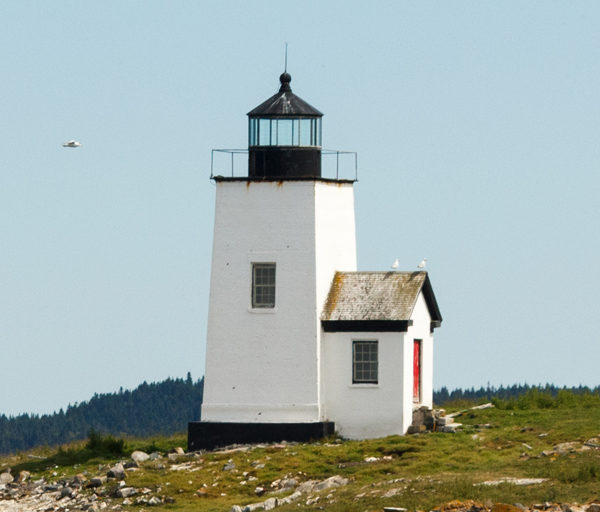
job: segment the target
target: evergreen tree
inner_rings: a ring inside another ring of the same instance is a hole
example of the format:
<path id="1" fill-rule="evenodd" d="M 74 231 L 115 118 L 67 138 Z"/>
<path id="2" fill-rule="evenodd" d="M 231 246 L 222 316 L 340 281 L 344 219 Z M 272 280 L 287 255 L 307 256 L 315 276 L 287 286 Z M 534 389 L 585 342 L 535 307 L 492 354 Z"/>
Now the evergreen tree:
<path id="1" fill-rule="evenodd" d="M 85 439 L 90 431 L 117 436 L 134 436 L 169 435 L 186 430 L 188 421 L 200 420 L 200 409 L 203 391 L 203 379 L 193 382 L 189 371 L 185 379 L 170 379 L 157 383 L 144 382 L 133 391 L 120 389 L 117 393 L 94 394 L 89 401 L 68 405 L 66 411 L 61 408 L 58 413 L 40 416 L 24 414 L 14 417 L 0 416 L 0 453 L 10 453 L 31 448 L 38 445 L 57 445 L 79 439 Z"/>

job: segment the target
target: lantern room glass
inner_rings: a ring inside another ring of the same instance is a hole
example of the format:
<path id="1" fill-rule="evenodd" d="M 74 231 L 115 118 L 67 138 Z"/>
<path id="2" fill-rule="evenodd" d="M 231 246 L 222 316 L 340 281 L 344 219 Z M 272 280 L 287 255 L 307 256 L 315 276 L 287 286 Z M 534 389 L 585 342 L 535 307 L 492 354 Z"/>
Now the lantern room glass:
<path id="1" fill-rule="evenodd" d="M 249 118 L 249 146 L 282 146 L 305 147 L 321 147 L 321 118 Z"/>

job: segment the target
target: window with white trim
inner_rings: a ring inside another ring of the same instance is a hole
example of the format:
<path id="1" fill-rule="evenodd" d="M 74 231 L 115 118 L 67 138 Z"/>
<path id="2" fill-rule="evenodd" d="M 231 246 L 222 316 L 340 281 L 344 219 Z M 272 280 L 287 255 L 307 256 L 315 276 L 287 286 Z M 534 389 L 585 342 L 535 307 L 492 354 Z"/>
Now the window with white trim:
<path id="1" fill-rule="evenodd" d="M 275 263 L 252 263 L 252 308 L 275 308 L 276 263 Z"/>
<path id="2" fill-rule="evenodd" d="M 378 340 L 353 340 L 353 369 L 352 380 L 353 384 L 378 384 Z"/>

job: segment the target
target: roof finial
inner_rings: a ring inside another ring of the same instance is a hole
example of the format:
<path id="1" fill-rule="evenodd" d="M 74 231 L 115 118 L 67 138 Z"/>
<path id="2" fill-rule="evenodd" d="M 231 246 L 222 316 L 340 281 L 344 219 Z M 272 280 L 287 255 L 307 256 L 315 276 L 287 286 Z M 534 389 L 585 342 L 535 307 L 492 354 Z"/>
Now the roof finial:
<path id="1" fill-rule="evenodd" d="M 280 79 L 281 85 L 279 92 L 291 92 L 290 81 L 291 83 L 291 75 L 287 71 L 287 56 L 288 44 L 286 41 L 285 46 L 285 58 L 284 73 L 280 75 Z"/>

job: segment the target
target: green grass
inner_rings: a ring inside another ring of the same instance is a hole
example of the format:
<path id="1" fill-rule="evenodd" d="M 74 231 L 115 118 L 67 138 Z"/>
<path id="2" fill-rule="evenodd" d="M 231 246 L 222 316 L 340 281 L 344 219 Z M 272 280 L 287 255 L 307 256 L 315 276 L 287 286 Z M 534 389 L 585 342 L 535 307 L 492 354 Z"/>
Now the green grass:
<path id="1" fill-rule="evenodd" d="M 158 469 L 154 463 L 145 463 L 142 470 L 128 474 L 128 485 L 151 488 L 155 494 L 173 496 L 175 504 L 153 508 L 177 511 L 227 511 L 234 504 L 243 505 L 265 499 L 255 497 L 254 490 L 258 485 L 270 490 L 271 482 L 286 475 L 301 481 L 326 478 L 338 474 L 351 479 L 347 486 L 323 492 L 317 505 L 305 506 L 306 497 L 292 504 L 278 508 L 281 512 L 322 507 L 332 511 L 351 511 L 380 510 L 385 506 L 401 506 L 413 510 L 430 510 L 453 499 L 530 504 L 542 502 L 583 502 L 600 497 L 600 451 L 595 449 L 558 456 L 543 456 L 542 452 L 559 443 L 571 441 L 585 442 L 588 438 L 600 436 L 600 405 L 588 397 L 554 397 L 555 404 L 533 396 L 529 408 L 513 406 L 466 412 L 455 420 L 464 425 L 464 430 L 455 434 L 431 433 L 413 436 L 397 436 L 365 441 L 344 441 L 331 439 L 316 443 L 264 447 L 233 453 L 210 452 L 203 454 L 201 460 L 182 458 L 182 462 L 192 461 L 195 472 Z M 95 451 L 82 442 L 57 450 L 46 448 L 35 451 L 45 459 L 30 460 L 24 453 L 0 459 L 0 466 L 10 465 L 15 473 L 24 468 L 51 479 L 53 474 L 69 476 L 86 470 L 90 477 L 99 473 L 98 464 L 110 465 L 117 460 L 99 448 Z M 185 446 L 184 435 L 166 439 L 140 440 L 128 439 L 123 443 L 124 458 L 135 449 L 163 452 L 175 446 Z M 546 483 L 523 487 L 507 483 L 491 487 L 474 484 L 501 477 L 548 478 Z M 205 484 L 208 497 L 198 498 L 194 493 Z M 236 467 L 233 471 L 223 471 L 223 467 L 231 459 Z M 366 457 L 379 457 L 378 462 L 366 463 Z M 131 506 L 124 510 L 140 511 L 141 506 Z M 258 470 L 252 462 L 265 465 Z"/>

